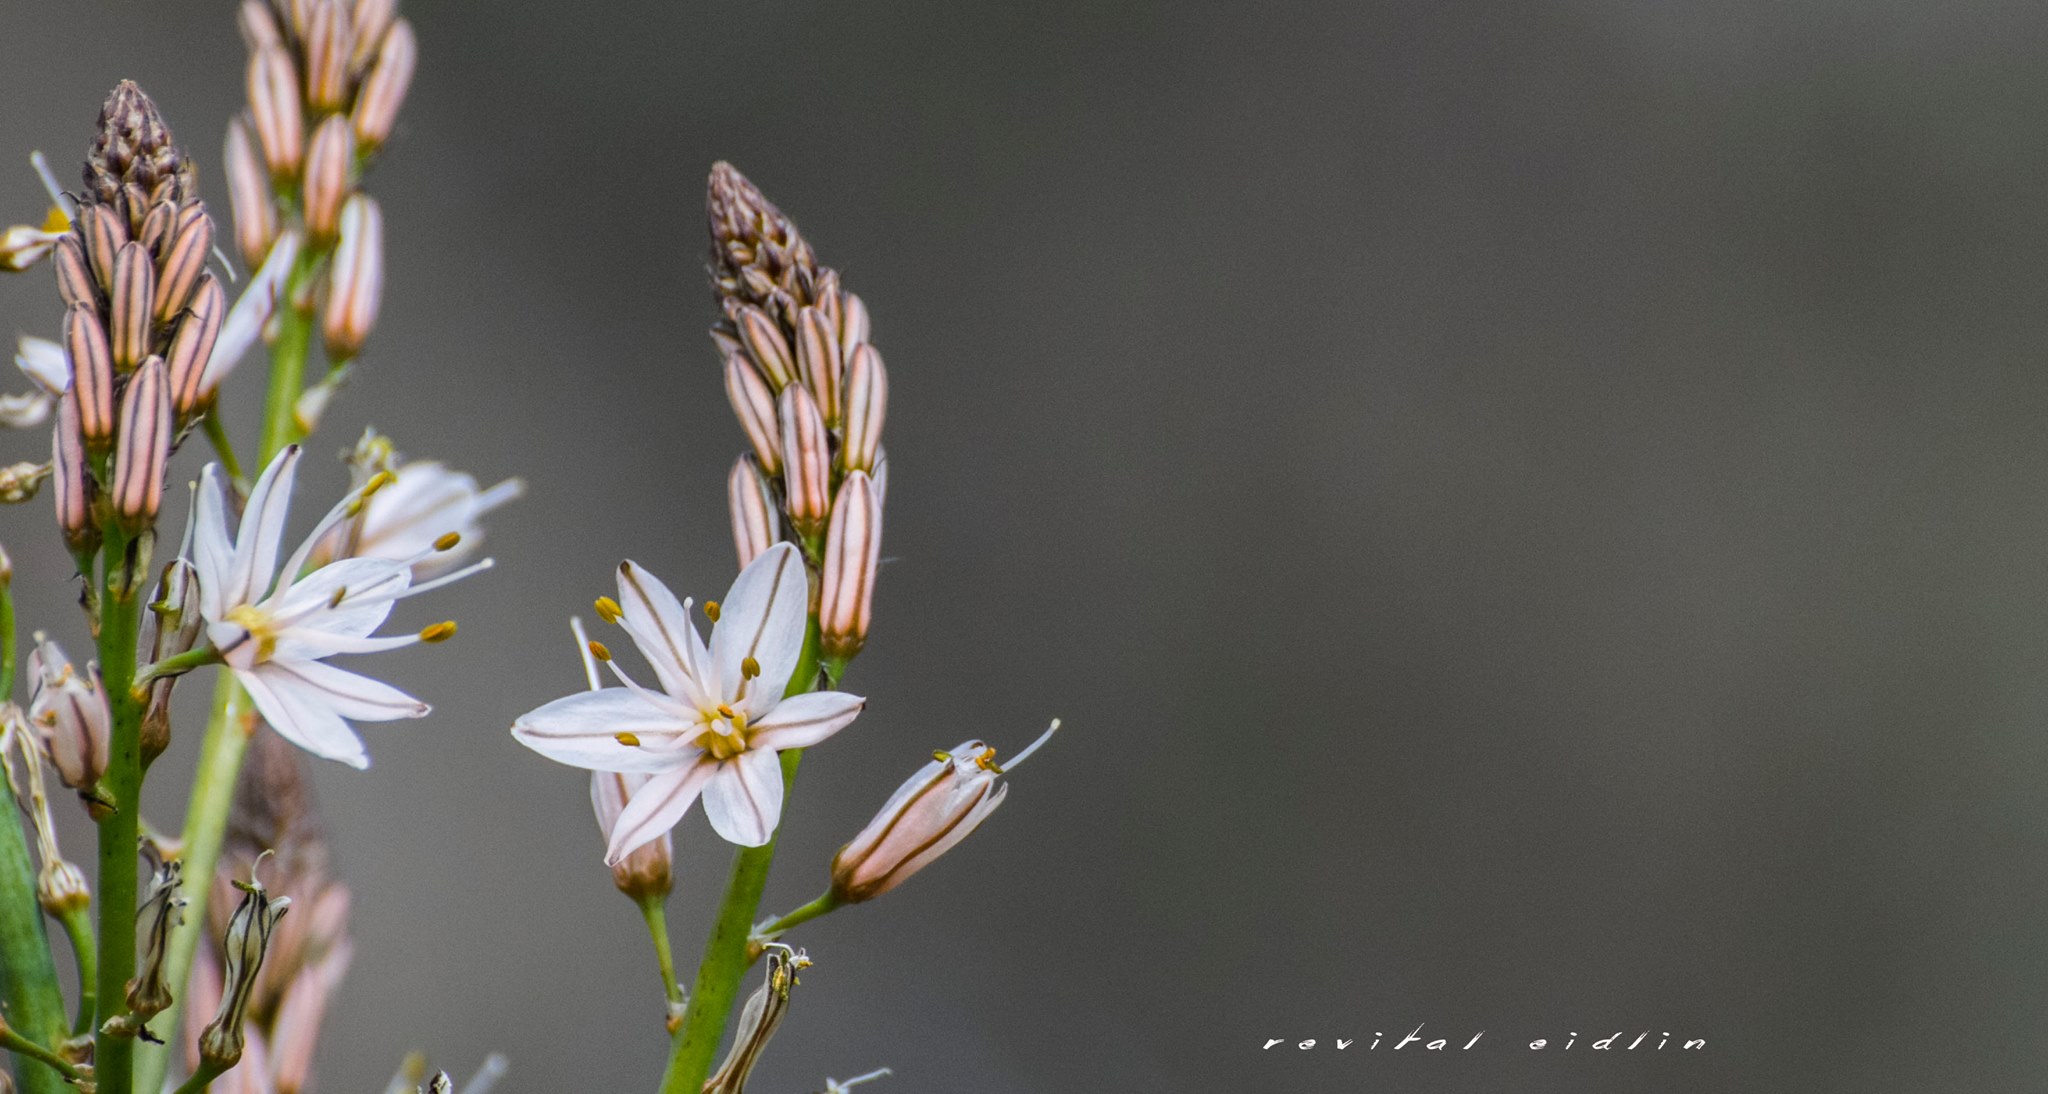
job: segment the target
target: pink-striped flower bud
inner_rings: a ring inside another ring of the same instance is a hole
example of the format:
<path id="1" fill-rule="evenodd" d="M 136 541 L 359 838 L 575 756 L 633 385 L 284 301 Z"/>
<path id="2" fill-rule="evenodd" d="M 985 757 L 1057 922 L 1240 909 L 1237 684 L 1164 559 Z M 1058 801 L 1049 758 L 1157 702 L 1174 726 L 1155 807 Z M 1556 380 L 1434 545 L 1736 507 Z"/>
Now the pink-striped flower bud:
<path id="1" fill-rule="evenodd" d="M 834 857 L 830 894 L 841 903 L 863 902 L 890 890 L 959 843 L 986 819 L 1007 795 L 1007 785 L 997 781 L 1007 768 L 995 762 L 995 749 L 978 740 L 965 741 L 950 752 L 935 752 L 933 759 L 896 790 L 871 822 Z M 1060 726 L 1056 719 L 1043 735 L 1009 762 L 1012 769 L 1043 745 Z"/>
<path id="2" fill-rule="evenodd" d="M 880 447 L 880 438 L 886 414 L 888 390 L 887 375 L 880 355 L 871 344 L 861 343 L 853 350 L 847 368 L 844 443 L 839 455 L 842 468 L 874 471 Z"/>
<path id="3" fill-rule="evenodd" d="M 49 759 L 65 786 L 82 790 L 95 786 L 107 767 L 110 745 L 110 713 L 95 671 L 77 672 L 56 644 L 39 632 L 28 665 L 33 687 L 29 717 Z"/>
<path id="4" fill-rule="evenodd" d="M 243 0 L 238 11 L 237 24 L 247 49 L 252 53 L 268 48 L 284 48 L 286 44 L 283 35 L 269 4 L 262 0 Z"/>
<path id="5" fill-rule="evenodd" d="M 758 372 L 742 353 L 726 357 L 726 390 L 733 409 L 763 470 L 770 475 L 780 472 L 780 440 L 775 397 Z"/>
<path id="6" fill-rule="evenodd" d="M 305 91 L 306 102 L 316 113 L 341 109 L 347 97 L 349 64 L 353 49 L 350 15 L 337 0 L 315 0 L 308 22 L 305 39 L 306 74 Z"/>
<path id="7" fill-rule="evenodd" d="M 86 258 L 84 248 L 75 235 L 68 235 L 56 242 L 52 258 L 56 273 L 60 297 L 66 305 L 84 303 L 96 306 L 99 291 Z"/>
<path id="8" fill-rule="evenodd" d="M 278 226 L 267 169 L 251 144 L 246 126 L 240 117 L 229 122 L 224 152 L 225 174 L 237 248 L 245 262 L 252 268 L 261 264 L 277 234 Z"/>
<path id="9" fill-rule="evenodd" d="M 744 568 L 779 540 L 779 517 L 771 485 L 752 457 L 743 455 L 736 462 L 728 480 L 729 505 L 733 535 L 740 568 Z"/>
<path id="10" fill-rule="evenodd" d="M 381 211 L 374 199 L 357 192 L 344 205 L 339 226 L 339 243 L 334 256 L 330 287 L 323 319 L 323 334 L 330 359 L 340 361 L 354 358 L 375 325 L 381 301 L 383 278 L 383 239 Z"/>
<path id="11" fill-rule="evenodd" d="M 741 339 L 758 368 L 774 390 L 779 392 L 791 384 L 795 377 L 793 356 L 778 325 L 767 313 L 754 306 L 743 306 L 737 309 L 735 319 Z"/>
<path id="12" fill-rule="evenodd" d="M 360 73 L 367 69 L 381 48 L 384 36 L 396 18 L 397 0 L 356 0 L 351 19 L 351 36 L 353 43 L 350 61 L 351 70 Z"/>
<path id="13" fill-rule="evenodd" d="M 81 432 L 77 392 L 73 391 L 59 399 L 57 425 L 53 432 L 52 488 L 59 528 L 74 555 L 88 555 L 99 546 L 100 532 L 91 515 L 94 487 L 87 470 L 85 442 Z"/>
<path id="14" fill-rule="evenodd" d="M 129 241 L 128 225 L 124 217 L 111 206 L 89 205 L 80 209 L 79 224 L 86 254 L 90 260 L 95 281 L 102 293 L 111 292 L 116 259 L 122 246 Z"/>
<path id="15" fill-rule="evenodd" d="M 72 396 L 76 406 L 79 433 L 88 448 L 97 451 L 111 443 L 115 426 L 114 411 L 115 372 L 112 357 L 105 334 L 92 307 L 81 303 L 67 308 L 64 327 L 65 343 L 73 368 Z"/>
<path id="16" fill-rule="evenodd" d="M 830 508 L 829 479 L 830 454 L 827 431 L 815 400 L 806 388 L 798 384 L 789 384 L 778 398 L 777 409 L 781 427 L 782 455 L 785 510 L 800 535 L 811 536 L 822 528 Z"/>
<path id="17" fill-rule="evenodd" d="M 323 246 L 333 239 L 338 229 L 342 206 L 349 193 L 350 174 L 355 154 L 353 139 L 348 119 L 334 114 L 318 126 L 308 145 L 303 183 L 303 214 L 309 238 Z M 332 3 L 323 6 L 332 9 Z"/>
<path id="18" fill-rule="evenodd" d="M 858 294 L 844 293 L 842 297 L 839 333 L 843 358 L 850 361 L 857 346 L 871 340 L 871 323 L 868 311 Z"/>
<path id="19" fill-rule="evenodd" d="M 187 306 L 200 280 L 206 273 L 205 266 L 213 251 L 214 231 L 211 217 L 207 215 L 203 203 L 194 203 L 181 218 L 178 230 L 161 262 L 155 297 L 154 318 L 158 324 L 168 324 Z"/>
<path id="20" fill-rule="evenodd" d="M 113 284 L 109 296 L 107 323 L 112 362 L 116 370 L 123 372 L 133 371 L 149 354 L 152 320 L 152 307 L 155 294 L 155 268 L 149 250 L 141 242 L 130 242 L 122 247 L 116 259 Z"/>
<path id="21" fill-rule="evenodd" d="M 266 47 L 252 53 L 247 72 L 247 92 L 256 136 L 273 179 L 288 180 L 297 174 L 303 156 L 304 126 L 297 74 L 290 53 L 283 47 Z"/>
<path id="22" fill-rule="evenodd" d="M 123 392 L 119 436 L 113 471 L 112 498 L 115 514 L 127 533 L 134 534 L 153 524 L 161 503 L 164 472 L 173 439 L 172 409 L 164 358 L 151 355 L 138 370 Z"/>
<path id="23" fill-rule="evenodd" d="M 821 651 L 825 657 L 843 661 L 856 655 L 864 644 L 869 629 L 881 538 L 882 510 L 872 481 L 865 472 L 855 471 L 848 475 L 838 491 L 830 517 L 822 566 L 818 612 Z"/>
<path id="24" fill-rule="evenodd" d="M 611 868 L 614 884 L 623 893 L 637 901 L 666 896 L 672 887 L 673 841 L 670 832 L 664 834 L 636 848 Z M 600 829 L 608 846 L 620 815 L 632 794 L 648 781 L 649 775 L 593 772 L 591 786 L 592 803 Z"/>
<path id="25" fill-rule="evenodd" d="M 829 427 L 840 421 L 842 383 L 844 377 L 841 353 L 836 330 L 825 314 L 815 307 L 805 307 L 798 310 L 796 328 L 797 334 L 796 345 L 798 369 L 816 399 L 822 416 Z"/>
<path id="26" fill-rule="evenodd" d="M 367 152 L 378 148 L 389 138 L 410 86 L 417 61 L 417 40 L 409 21 L 401 18 L 393 22 L 383 37 L 374 62 L 358 91 L 353 118 L 353 125 L 358 144 Z"/>
<path id="27" fill-rule="evenodd" d="M 203 275 L 193 296 L 187 316 L 179 325 L 166 358 L 168 379 L 174 409 L 181 419 L 189 419 L 201 405 L 204 396 L 203 379 L 228 308 L 224 291 L 211 273 Z"/>
<path id="28" fill-rule="evenodd" d="M 153 257 L 161 257 L 165 252 L 165 242 L 169 239 L 177 213 L 176 207 L 168 203 L 150 205 L 135 238 Z"/>

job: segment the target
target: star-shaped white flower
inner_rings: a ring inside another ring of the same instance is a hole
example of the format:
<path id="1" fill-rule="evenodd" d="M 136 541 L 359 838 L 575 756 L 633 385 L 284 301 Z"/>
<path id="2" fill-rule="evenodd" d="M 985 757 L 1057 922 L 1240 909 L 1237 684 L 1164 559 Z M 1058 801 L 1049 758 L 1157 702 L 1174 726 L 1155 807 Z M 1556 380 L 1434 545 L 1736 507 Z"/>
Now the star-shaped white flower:
<path id="1" fill-rule="evenodd" d="M 473 475 L 449 468 L 437 461 L 417 460 L 403 463 L 391 470 L 397 480 L 373 496 L 365 506 L 349 552 L 352 556 L 394 559 L 423 558 L 414 573 L 422 578 L 448 569 L 483 540 L 482 516 L 521 495 L 524 487 L 520 479 L 510 479 L 484 490 Z M 426 550 L 451 531 L 461 536 L 460 547 L 439 554 Z"/>
<path id="2" fill-rule="evenodd" d="M 742 847 L 767 844 L 779 821 L 784 789 L 777 752 L 817 744 L 851 722 L 863 708 L 863 698 L 835 691 L 783 696 L 801 653 L 808 616 L 808 578 L 796 548 L 784 542 L 765 552 L 743 570 L 720 607 L 708 647 L 689 618 L 690 601 L 679 601 L 655 576 L 628 560 L 618 568 L 619 601 L 599 609 L 623 626 L 655 671 L 661 691 L 641 687 L 611 664 L 624 687 L 578 693 L 535 709 L 514 722 L 514 737 L 551 760 L 592 770 L 647 773 L 653 777 L 635 791 L 614 826 L 606 861 L 614 866 L 628 853 L 673 828 L 701 793 L 707 817 L 718 835 Z"/>
<path id="3" fill-rule="evenodd" d="M 416 634 L 376 637 L 370 634 L 384 622 L 396 600 L 446 584 L 490 565 L 489 559 L 428 583 L 413 584 L 411 559 L 345 559 L 300 575 L 316 543 L 389 479 L 374 480 L 332 509 L 280 569 L 277 564 L 299 449 L 291 445 L 278 454 L 254 485 L 235 535 L 219 468 L 210 464 L 204 471 L 195 509 L 194 557 L 207 636 L 274 730 L 309 752 L 359 768 L 369 765 L 364 746 L 348 722 L 422 717 L 428 705 L 384 683 L 323 663 L 329 655 L 387 650 L 452 636 L 453 624 L 437 624 Z"/>

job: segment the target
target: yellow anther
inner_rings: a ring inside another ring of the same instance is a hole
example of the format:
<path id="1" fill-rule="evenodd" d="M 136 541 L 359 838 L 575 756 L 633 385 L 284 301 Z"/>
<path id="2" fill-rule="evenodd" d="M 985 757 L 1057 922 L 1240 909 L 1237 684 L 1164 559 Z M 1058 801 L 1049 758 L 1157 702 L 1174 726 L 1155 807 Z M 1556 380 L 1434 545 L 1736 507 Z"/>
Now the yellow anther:
<path id="1" fill-rule="evenodd" d="M 983 770 L 999 774 L 1003 773 L 1002 768 L 995 762 L 996 748 L 990 747 L 975 757 L 974 763 Z"/>
<path id="2" fill-rule="evenodd" d="M 741 667 L 743 678 L 749 680 L 757 678 L 761 675 L 761 669 L 757 660 L 750 656 L 742 659 Z"/>
<path id="3" fill-rule="evenodd" d="M 599 596 L 595 602 L 595 609 L 600 618 L 605 622 L 615 624 L 622 618 L 623 612 L 619 604 L 609 596 Z"/>
<path id="4" fill-rule="evenodd" d="M 599 660 L 605 662 L 610 662 L 612 658 L 610 651 L 600 642 L 591 639 L 588 644 L 591 653 Z"/>
<path id="5" fill-rule="evenodd" d="M 635 734 L 628 732 L 622 732 L 615 735 L 615 738 L 619 743 L 628 747 L 638 747 L 641 743 L 640 739 Z"/>
<path id="6" fill-rule="evenodd" d="M 391 470 L 380 470 L 366 482 L 360 493 L 360 497 L 366 499 L 391 483 L 396 481 L 397 476 Z"/>
<path id="7" fill-rule="evenodd" d="M 337 589 L 330 599 L 329 604 L 330 609 L 338 608 L 345 599 L 348 593 L 348 589 L 344 586 Z"/>
<path id="8" fill-rule="evenodd" d="M 461 542 L 460 533 L 451 531 L 436 539 L 433 545 L 436 552 L 445 552 L 451 550 Z"/>
<path id="9" fill-rule="evenodd" d="M 935 750 L 932 754 L 934 760 L 943 763 L 948 763 L 952 761 L 953 757 L 949 752 L 942 750 Z"/>
<path id="10" fill-rule="evenodd" d="M 69 216 L 61 207 L 53 206 L 41 229 L 46 232 L 61 232 L 70 230 L 71 224 Z"/>
<path id="11" fill-rule="evenodd" d="M 720 704 L 716 709 L 719 714 L 728 721 L 734 720 L 736 716 L 732 708 L 726 704 Z"/>
<path id="12" fill-rule="evenodd" d="M 714 624 L 718 622 L 720 615 L 720 606 L 718 602 L 714 601 L 706 601 L 703 606 L 703 610 L 706 617 Z"/>
<path id="13" fill-rule="evenodd" d="M 422 642 L 433 643 L 444 641 L 454 636 L 457 630 L 457 624 L 451 620 L 434 624 L 422 630 L 419 635 Z"/>

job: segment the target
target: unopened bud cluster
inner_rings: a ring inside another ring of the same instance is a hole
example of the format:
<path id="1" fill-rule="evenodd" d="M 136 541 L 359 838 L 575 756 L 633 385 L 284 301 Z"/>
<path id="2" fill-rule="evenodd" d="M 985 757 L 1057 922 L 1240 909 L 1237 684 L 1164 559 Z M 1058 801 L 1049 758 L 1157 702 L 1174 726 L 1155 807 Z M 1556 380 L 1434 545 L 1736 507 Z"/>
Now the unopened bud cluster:
<path id="1" fill-rule="evenodd" d="M 818 607 L 822 654 L 840 662 L 858 653 L 868 634 L 879 551 L 886 459 L 879 441 L 887 405 L 887 379 L 881 356 L 870 342 L 869 314 L 859 297 L 842 289 L 837 271 L 820 265 L 793 223 L 738 171 L 721 162 L 712 171 L 707 205 L 712 247 L 710 271 L 724 314 L 711 333 L 724 356 L 727 395 L 752 448 L 731 471 L 728 484 L 734 539 L 742 568 L 780 539 L 800 543 L 819 578 Z"/>
<path id="2" fill-rule="evenodd" d="M 396 0 L 243 0 L 238 21 L 250 55 L 247 72 L 248 111 L 230 124 L 224 153 L 237 248 L 252 268 L 263 263 L 296 214 L 311 254 L 334 253 L 318 304 L 328 357 L 337 362 L 355 358 L 376 320 L 383 280 L 382 215 L 375 201 L 357 188 L 363 165 L 389 139 L 416 68 L 417 41 L 410 23 L 397 15 Z M 310 298 L 285 302 L 302 310 L 316 305 Z"/>
<path id="3" fill-rule="evenodd" d="M 131 536 L 152 525 L 160 505 L 166 462 L 182 430 L 208 409 L 202 381 L 227 309 L 224 290 L 206 266 L 213 251 L 214 226 L 204 203 L 197 198 L 192 164 L 175 145 L 154 103 L 132 82 L 123 82 L 106 102 L 84 171 L 84 185 L 74 229 L 54 244 L 52 259 L 64 305 L 63 347 L 71 362 L 72 384 L 59 403 L 51 472 L 59 524 L 74 552 L 85 554 L 97 548 L 102 523 L 116 522 Z"/>

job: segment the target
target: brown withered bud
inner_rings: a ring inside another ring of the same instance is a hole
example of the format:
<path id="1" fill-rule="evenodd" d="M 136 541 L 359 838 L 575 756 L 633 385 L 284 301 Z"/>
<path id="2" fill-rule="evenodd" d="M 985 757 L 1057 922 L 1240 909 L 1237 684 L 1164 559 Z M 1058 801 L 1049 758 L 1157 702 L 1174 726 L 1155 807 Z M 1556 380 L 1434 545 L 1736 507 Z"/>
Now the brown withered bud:
<path id="1" fill-rule="evenodd" d="M 113 205 L 128 186 L 137 187 L 149 202 L 164 201 L 175 204 L 190 192 L 193 168 L 174 145 L 172 135 L 154 102 L 132 81 L 122 81 L 104 104 L 84 169 L 85 201 Z"/>

